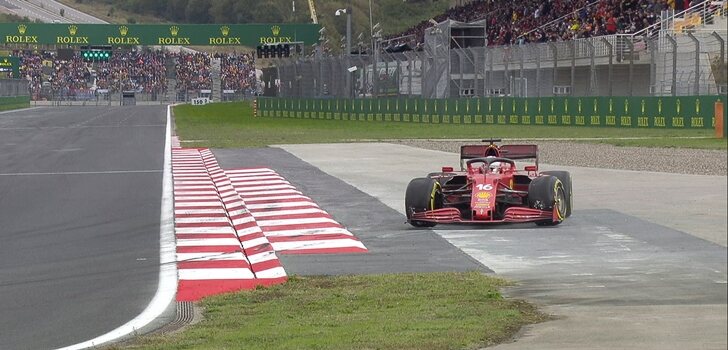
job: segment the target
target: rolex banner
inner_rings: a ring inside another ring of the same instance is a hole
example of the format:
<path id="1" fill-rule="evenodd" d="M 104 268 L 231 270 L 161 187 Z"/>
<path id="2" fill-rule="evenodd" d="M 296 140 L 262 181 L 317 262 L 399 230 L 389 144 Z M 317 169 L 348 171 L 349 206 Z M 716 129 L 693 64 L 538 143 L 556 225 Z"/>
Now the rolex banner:
<path id="1" fill-rule="evenodd" d="M 225 24 L 203 25 L 175 24 L 162 25 L 132 24 L 121 25 L 113 24 L 57 24 L 35 23 L 0 23 L 0 38 L 3 44 L 76 45 L 210 45 L 218 46 L 233 45 L 253 47 L 263 44 L 270 44 L 302 42 L 308 45 L 314 44 L 318 39 L 320 26 L 316 24 Z"/>

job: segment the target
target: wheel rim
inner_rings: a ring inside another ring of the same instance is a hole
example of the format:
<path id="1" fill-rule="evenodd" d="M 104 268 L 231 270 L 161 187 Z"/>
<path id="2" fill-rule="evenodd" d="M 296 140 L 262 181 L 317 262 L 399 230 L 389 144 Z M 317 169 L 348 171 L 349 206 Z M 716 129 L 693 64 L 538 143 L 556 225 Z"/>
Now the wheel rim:
<path id="1" fill-rule="evenodd" d="M 566 199 L 564 193 L 564 191 L 562 187 L 558 187 L 556 191 L 555 201 L 554 206 L 556 209 L 560 218 L 563 218 L 563 215 L 566 211 Z"/>

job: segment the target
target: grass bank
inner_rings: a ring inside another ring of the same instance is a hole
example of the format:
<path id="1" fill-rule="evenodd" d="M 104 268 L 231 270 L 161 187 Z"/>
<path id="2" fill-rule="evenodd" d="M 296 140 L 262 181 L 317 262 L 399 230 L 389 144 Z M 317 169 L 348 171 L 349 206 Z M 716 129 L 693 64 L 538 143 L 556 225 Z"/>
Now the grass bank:
<path id="1" fill-rule="evenodd" d="M 30 100 L 29 96 L 15 96 L 11 97 L 0 97 L 0 111 L 5 111 L 26 108 L 30 108 Z"/>
<path id="2" fill-rule="evenodd" d="M 545 320 L 544 316 L 526 302 L 504 299 L 498 290 L 507 282 L 476 272 L 462 273 L 396 274 L 356 276 L 317 277 L 292 277 L 288 283 L 267 288 L 212 297 L 201 302 L 205 312 L 204 320 L 175 335 L 142 337 L 137 343 L 120 349 L 338 349 L 475 349 L 507 340 L 524 325 Z"/>
<path id="3" fill-rule="evenodd" d="M 372 122 L 293 119 L 253 117 L 250 104 L 245 102 L 211 104 L 203 106 L 181 105 L 174 108 L 177 132 L 185 142 L 184 146 L 195 147 L 233 148 L 260 147 L 272 144 L 319 143 L 346 142 L 368 140 L 407 139 L 478 139 L 486 137 L 517 138 L 614 138 L 605 140 L 585 140 L 585 142 L 597 142 L 628 146 L 694 148 L 711 149 L 726 149 L 726 140 L 710 138 L 713 134 L 713 130 L 645 129 L 634 129 L 540 126 L 416 124 L 393 122 Z M 617 138 L 645 138 L 627 140 Z"/>

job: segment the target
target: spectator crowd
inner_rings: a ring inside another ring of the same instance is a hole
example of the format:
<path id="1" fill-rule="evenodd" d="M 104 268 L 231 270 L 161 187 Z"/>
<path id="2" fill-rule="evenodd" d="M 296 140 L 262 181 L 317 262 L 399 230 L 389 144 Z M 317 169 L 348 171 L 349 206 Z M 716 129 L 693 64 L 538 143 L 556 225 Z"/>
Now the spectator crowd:
<path id="1" fill-rule="evenodd" d="M 103 62 L 99 62 L 96 67 L 96 88 L 113 92 L 133 90 L 142 93 L 148 93 L 155 95 L 165 92 L 166 88 L 166 67 L 165 62 L 167 58 L 165 53 L 157 51 L 132 51 L 117 55 L 112 55 L 109 61 Z"/>
<path id="2" fill-rule="evenodd" d="M 215 57 L 221 59 L 221 70 L 222 90 L 231 90 L 244 91 L 254 89 L 256 85 L 256 79 L 254 62 L 254 58 L 252 54 L 247 54 L 243 53 L 238 55 L 216 54 Z"/>
<path id="3" fill-rule="evenodd" d="M 176 91 L 204 90 L 208 90 L 212 89 L 211 67 L 211 56 L 205 52 L 199 52 L 190 54 L 178 54 L 174 55 L 177 84 Z"/>
<path id="4" fill-rule="evenodd" d="M 485 21 L 488 45 L 508 45 L 535 42 L 560 41 L 612 34 L 624 34 L 635 33 L 657 22 L 662 10 L 667 9 L 666 0 L 523 0 L 519 1 L 498 0 L 476 1 L 449 9 L 444 13 L 433 18 L 437 23 L 449 20 L 468 23 Z M 425 30 L 433 26 L 430 20 L 425 20 L 401 33 L 390 35 L 388 39 L 404 37 L 414 38 L 415 44 L 419 45 L 424 42 Z"/>
<path id="5" fill-rule="evenodd" d="M 21 58 L 20 71 L 21 78 L 27 80 L 32 100 L 36 100 L 58 96 L 62 97 L 91 98 L 100 93 L 116 93 L 122 91 L 134 91 L 138 93 L 150 94 L 153 100 L 167 93 L 169 79 L 176 79 L 174 88 L 177 93 L 196 93 L 202 90 L 212 90 L 213 81 L 212 66 L 212 58 L 220 60 L 220 85 L 223 90 L 232 90 L 237 93 L 254 93 L 256 89 L 255 60 L 253 55 L 246 53 L 237 54 L 181 53 L 172 53 L 159 50 L 115 51 L 108 61 L 85 62 L 78 51 L 71 57 L 60 58 L 56 51 L 16 50 L 11 55 Z"/>

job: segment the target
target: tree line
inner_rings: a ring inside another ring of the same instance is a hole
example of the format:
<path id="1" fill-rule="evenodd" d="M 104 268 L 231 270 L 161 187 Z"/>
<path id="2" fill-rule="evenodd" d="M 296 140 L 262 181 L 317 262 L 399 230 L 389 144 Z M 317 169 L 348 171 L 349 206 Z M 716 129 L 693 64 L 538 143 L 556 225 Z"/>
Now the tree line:
<path id="1" fill-rule="evenodd" d="M 163 18 L 171 22 L 184 23 L 254 23 L 277 22 L 310 22 L 307 1 L 303 0 L 268 0 L 264 1 L 256 0 L 157 0 L 153 1 L 145 0 L 75 0 L 79 3 L 97 3 L 102 2 L 127 11 L 138 14 L 148 14 Z M 293 7 L 292 2 L 295 2 L 295 13 Z"/>

